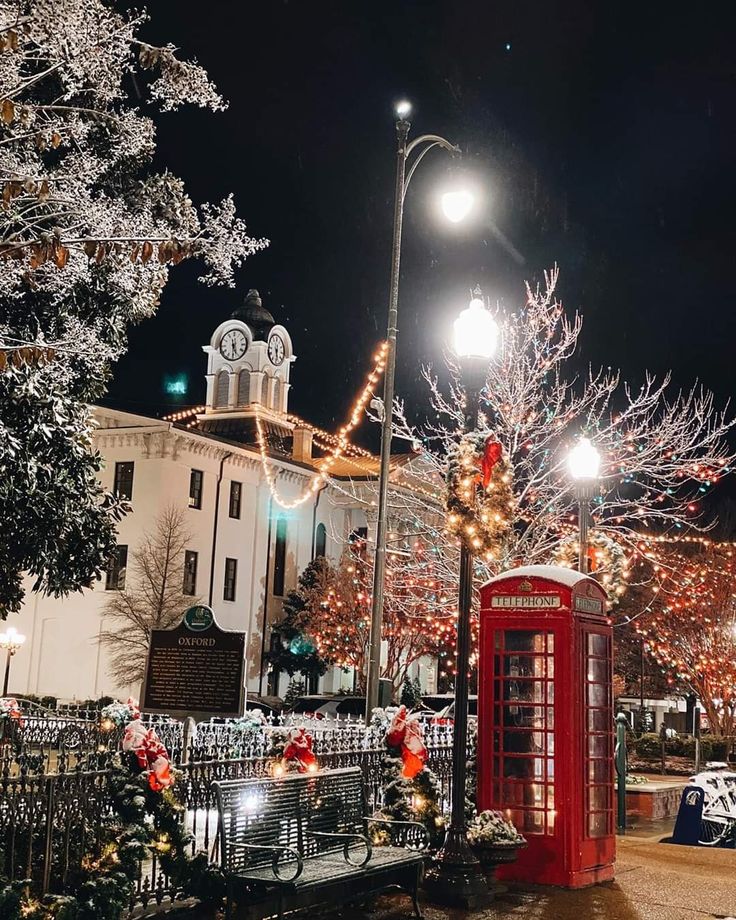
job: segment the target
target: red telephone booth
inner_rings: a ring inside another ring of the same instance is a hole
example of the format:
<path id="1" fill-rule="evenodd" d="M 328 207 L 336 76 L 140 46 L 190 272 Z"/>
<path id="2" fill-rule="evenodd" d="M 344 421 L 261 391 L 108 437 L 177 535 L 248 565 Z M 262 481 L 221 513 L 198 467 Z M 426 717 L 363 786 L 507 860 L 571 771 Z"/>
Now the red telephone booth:
<path id="1" fill-rule="evenodd" d="M 511 570 L 489 581 L 481 590 L 478 723 L 478 808 L 499 810 L 510 818 L 529 843 L 515 864 L 501 868 L 499 877 L 575 888 L 612 879 L 615 850 L 613 778 L 612 629 L 606 614 L 606 593 L 594 579 L 570 569 L 550 566 L 529 566 Z"/>

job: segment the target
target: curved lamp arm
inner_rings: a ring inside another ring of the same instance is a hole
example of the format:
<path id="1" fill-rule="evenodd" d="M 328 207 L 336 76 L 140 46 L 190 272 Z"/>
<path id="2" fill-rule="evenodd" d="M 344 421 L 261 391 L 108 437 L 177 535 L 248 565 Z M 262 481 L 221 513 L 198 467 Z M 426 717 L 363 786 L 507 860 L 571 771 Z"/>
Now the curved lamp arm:
<path id="1" fill-rule="evenodd" d="M 455 155 L 461 155 L 461 148 L 457 145 L 452 144 L 444 138 L 438 135 L 426 134 L 415 139 L 406 147 L 405 158 L 407 161 L 412 153 L 419 147 L 424 145 L 424 149 L 420 150 L 416 158 L 409 169 L 404 182 L 402 194 L 402 202 L 405 197 L 410 182 L 417 168 L 424 157 L 431 149 L 438 146 L 447 151 Z"/>

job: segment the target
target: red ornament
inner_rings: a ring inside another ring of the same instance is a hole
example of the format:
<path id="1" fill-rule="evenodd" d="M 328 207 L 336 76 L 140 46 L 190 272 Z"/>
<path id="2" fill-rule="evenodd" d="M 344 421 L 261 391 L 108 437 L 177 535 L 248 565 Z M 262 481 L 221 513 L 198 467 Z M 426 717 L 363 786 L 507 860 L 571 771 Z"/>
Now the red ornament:
<path id="1" fill-rule="evenodd" d="M 408 716 L 406 706 L 402 705 L 397 711 L 385 736 L 386 743 L 391 747 L 400 748 L 403 765 L 402 774 L 409 779 L 414 778 L 423 768 L 427 759 L 427 750 L 423 741 L 421 725 L 416 717 Z"/>
<path id="2" fill-rule="evenodd" d="M 502 456 L 502 447 L 500 443 L 493 438 L 493 436 L 489 436 L 485 443 L 481 463 L 481 478 L 483 489 L 486 491 L 491 480 L 493 467 L 498 463 Z"/>

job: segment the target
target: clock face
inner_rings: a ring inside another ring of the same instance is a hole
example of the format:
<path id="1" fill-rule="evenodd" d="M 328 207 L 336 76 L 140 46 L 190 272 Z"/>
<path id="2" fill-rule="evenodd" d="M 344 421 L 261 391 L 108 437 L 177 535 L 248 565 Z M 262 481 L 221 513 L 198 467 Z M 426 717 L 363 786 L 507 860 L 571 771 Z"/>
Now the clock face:
<path id="1" fill-rule="evenodd" d="M 232 329 L 225 334 L 221 340 L 220 349 L 222 356 L 229 360 L 237 360 L 245 354 L 247 347 L 247 339 L 243 331 L 239 329 Z"/>
<path id="2" fill-rule="evenodd" d="M 285 348 L 283 340 L 278 334 L 275 334 L 270 337 L 268 344 L 268 356 L 273 365 L 279 366 L 283 362 L 285 354 Z"/>

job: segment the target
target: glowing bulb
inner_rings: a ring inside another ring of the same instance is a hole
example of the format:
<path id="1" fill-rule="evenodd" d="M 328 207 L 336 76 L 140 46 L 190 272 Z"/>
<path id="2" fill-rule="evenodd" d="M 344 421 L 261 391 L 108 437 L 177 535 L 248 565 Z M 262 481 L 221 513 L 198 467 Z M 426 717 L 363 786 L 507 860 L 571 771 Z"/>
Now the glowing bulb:
<path id="1" fill-rule="evenodd" d="M 441 197 L 441 206 L 445 217 L 452 223 L 458 223 L 464 220 L 472 210 L 475 202 L 473 194 L 467 189 L 455 189 L 444 193 Z"/>
<path id="2" fill-rule="evenodd" d="M 570 473 L 574 479 L 596 479 L 599 473 L 600 463 L 600 454 L 587 437 L 582 437 L 570 453 L 568 460 L 568 465 Z"/>
<path id="3" fill-rule="evenodd" d="M 454 327 L 455 351 L 459 358 L 469 358 L 476 357 L 490 359 L 496 350 L 498 335 L 498 327 L 491 313 L 486 309 L 483 301 L 479 298 L 474 298 L 466 309 L 462 311 L 459 317 L 455 320 Z"/>
<path id="4" fill-rule="evenodd" d="M 406 120 L 411 115 L 412 107 L 411 103 L 406 99 L 401 99 L 395 106 L 395 113 L 400 120 Z"/>

